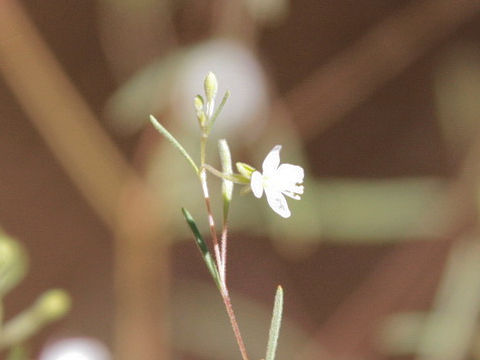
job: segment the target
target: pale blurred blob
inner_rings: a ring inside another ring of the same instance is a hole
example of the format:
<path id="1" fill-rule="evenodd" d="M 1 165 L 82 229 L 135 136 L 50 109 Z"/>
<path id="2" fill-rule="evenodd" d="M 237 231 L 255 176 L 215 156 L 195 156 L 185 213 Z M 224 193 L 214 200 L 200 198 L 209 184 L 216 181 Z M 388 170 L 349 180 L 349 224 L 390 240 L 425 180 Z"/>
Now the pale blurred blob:
<path id="1" fill-rule="evenodd" d="M 245 0 L 245 3 L 252 17 L 262 24 L 268 24 L 270 23 L 275 24 L 280 22 L 285 19 L 288 15 L 289 9 L 289 0 L 264 0 L 260 1 L 256 0 Z"/>
<path id="2" fill-rule="evenodd" d="M 159 115 L 169 112 L 168 120 L 178 122 L 186 130 L 197 133 L 198 129 L 193 103 L 194 95 L 203 94 L 203 79 L 210 70 L 216 74 L 219 86 L 216 104 L 219 104 L 226 89 L 232 93 L 215 126 L 214 133 L 228 136 L 232 131 L 244 130 L 234 138 L 241 140 L 252 140 L 259 134 L 265 123 L 268 98 L 266 79 L 261 66 L 253 53 L 240 43 L 228 40 L 214 40 L 189 48 L 179 50 L 140 70 L 114 93 L 107 105 L 107 113 L 117 130 L 127 135 L 139 130 L 147 124 L 149 114 Z M 165 124 L 170 128 L 178 126 Z"/>
<path id="3" fill-rule="evenodd" d="M 109 351 L 104 344 L 95 339 L 87 338 L 68 338 L 49 344 L 43 351 L 40 357 L 40 360 L 111 360 L 112 358 Z"/>
<path id="4" fill-rule="evenodd" d="M 259 114 L 265 109 L 267 101 L 267 93 L 265 77 L 261 67 L 254 55 L 247 48 L 236 42 L 224 40 L 217 40 L 202 45 L 192 51 L 185 64 L 183 70 L 179 75 L 177 86 L 178 92 L 178 99 L 177 108 L 180 112 L 181 119 L 195 130 L 197 125 L 193 121 L 193 115 L 192 100 L 195 95 L 203 93 L 202 88 L 203 80 L 208 71 L 215 72 L 219 85 L 217 100 L 218 105 L 225 91 L 229 90 L 232 95 L 229 99 L 219 119 L 216 123 L 216 131 L 229 133 L 242 128 L 245 123 L 255 120 L 254 130 L 259 131 L 263 126 L 266 118 Z M 247 136 L 253 136 L 252 131 Z"/>

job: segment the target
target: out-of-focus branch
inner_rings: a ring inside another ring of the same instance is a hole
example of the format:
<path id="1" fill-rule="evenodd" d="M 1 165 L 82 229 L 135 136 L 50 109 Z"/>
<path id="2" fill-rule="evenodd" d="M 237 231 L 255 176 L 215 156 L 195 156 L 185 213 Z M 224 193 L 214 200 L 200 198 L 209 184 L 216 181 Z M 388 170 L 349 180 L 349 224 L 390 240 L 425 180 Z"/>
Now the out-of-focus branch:
<path id="1" fill-rule="evenodd" d="M 287 94 L 284 100 L 294 117 L 303 136 L 308 139 L 313 137 L 361 103 L 386 82 L 396 76 L 440 41 L 446 37 L 471 18 L 480 10 L 480 0 L 425 0 L 423 1 L 413 1 L 403 9 L 397 12 L 374 27 L 352 46 L 333 58 L 330 62 L 321 67 Z"/>
<path id="2" fill-rule="evenodd" d="M 115 288 L 116 292 L 116 359 L 168 359 L 165 325 L 165 310 L 167 287 L 166 235 L 161 230 L 160 216 L 156 216 L 156 207 L 146 187 L 129 166 L 118 150 L 99 125 L 93 113 L 78 93 L 19 4 L 12 0 L 2 0 L 0 4 L 0 71 L 22 107 L 72 180 L 98 215 L 116 234 Z"/>
<path id="3" fill-rule="evenodd" d="M 110 226 L 114 227 L 117 202 L 123 182 L 129 173 L 128 165 L 101 128 L 92 112 L 71 83 L 23 11 L 15 1 L 9 0 L 0 2 L 0 72 L 16 96 L 17 100 L 45 140 L 47 144 L 98 215 Z"/>
<path id="4" fill-rule="evenodd" d="M 462 166 L 458 179 L 454 181 L 445 196 L 445 213 L 436 220 L 439 231 L 443 235 L 444 241 L 425 243 L 406 243 L 395 249 L 380 262 L 370 276 L 339 306 L 337 310 L 320 329 L 312 342 L 299 357 L 299 359 L 317 359 L 318 352 L 328 350 L 332 358 L 339 359 L 343 356 L 347 358 L 353 354 L 370 359 L 376 359 L 372 353 L 372 338 L 375 334 L 378 326 L 385 317 L 401 308 L 418 303 L 418 298 L 427 295 L 426 291 L 433 286 L 438 277 L 437 271 L 442 265 L 452 242 L 457 240 L 475 222 L 476 205 L 476 196 L 480 179 L 480 133 L 479 133 Z"/>
<path id="5" fill-rule="evenodd" d="M 306 138 L 314 136 L 363 101 L 382 84 L 395 76 L 423 54 L 437 42 L 451 33 L 480 10 L 480 1 L 456 0 L 429 0 L 420 2 L 414 1 L 399 13 L 384 21 L 368 33 L 355 45 L 341 54 L 288 94 L 285 100 L 299 123 L 300 129 Z M 388 255 L 377 267 L 372 274 L 338 309 L 334 314 L 320 329 L 316 337 L 317 342 L 313 342 L 299 355 L 298 359 L 317 359 L 319 352 L 327 350 L 333 359 L 347 358 L 351 356 L 373 358 L 371 338 L 382 318 L 398 309 L 399 305 L 414 302 L 419 293 L 418 288 L 431 287 L 437 278 L 431 267 L 441 266 L 450 243 L 471 223 L 475 207 L 475 185 L 480 177 L 478 162 L 480 155 L 480 141 L 473 146 L 458 178 L 446 195 L 447 212 L 437 223 L 447 242 L 416 244 L 405 244 Z"/>

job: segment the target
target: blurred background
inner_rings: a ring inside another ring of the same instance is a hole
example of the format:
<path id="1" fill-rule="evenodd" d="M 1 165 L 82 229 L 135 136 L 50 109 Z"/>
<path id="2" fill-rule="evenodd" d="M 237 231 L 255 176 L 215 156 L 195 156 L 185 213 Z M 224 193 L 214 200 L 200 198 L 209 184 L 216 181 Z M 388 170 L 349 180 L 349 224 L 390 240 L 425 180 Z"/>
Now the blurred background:
<path id="1" fill-rule="evenodd" d="M 213 132 L 208 162 L 217 167 L 216 139 L 227 138 L 234 160 L 258 166 L 274 144 L 283 144 L 282 161 L 305 167 L 305 193 L 301 201 L 289 201 L 293 216 L 285 221 L 272 212 L 265 201 L 235 191 L 231 212 L 228 269 L 227 273 L 232 299 L 251 359 L 263 358 L 276 285 L 282 284 L 285 292 L 284 320 L 277 359 L 479 359 L 480 261 L 478 214 L 480 177 L 480 98 L 480 2 L 476 0 L 335 0 L 48 0 L 1 0 L 0 9 L 0 227 L 24 246 L 29 256 L 29 270 L 24 280 L 3 299 L 5 320 L 31 305 L 46 288 L 66 288 L 74 302 L 67 317 L 45 328 L 27 343 L 32 357 L 46 360 L 165 359 L 204 360 L 241 358 L 220 299 L 179 210 L 186 206 L 202 226 L 207 224 L 200 189 L 186 161 L 149 125 L 148 114 L 154 114 L 181 142 L 198 159 L 198 129 L 192 97 L 202 91 L 202 81 L 208 70 L 217 73 L 220 97 L 227 88 L 232 93 Z M 210 180 L 215 214 L 220 214 L 220 181 Z M 66 355 L 73 348 L 89 348 L 82 356 Z"/>

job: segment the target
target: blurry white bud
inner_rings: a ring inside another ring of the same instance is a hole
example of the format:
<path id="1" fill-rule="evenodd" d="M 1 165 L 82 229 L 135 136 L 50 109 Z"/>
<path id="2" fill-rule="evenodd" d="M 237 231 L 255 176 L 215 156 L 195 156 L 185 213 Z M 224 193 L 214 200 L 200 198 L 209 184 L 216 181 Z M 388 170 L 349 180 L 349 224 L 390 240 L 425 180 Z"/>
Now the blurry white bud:
<path id="1" fill-rule="evenodd" d="M 228 40 L 215 40 L 202 43 L 194 47 L 187 54 L 175 83 L 175 100 L 178 105 L 175 110 L 180 118 L 185 130 L 189 131 L 193 136 L 197 136 L 198 129 L 192 121 L 192 99 L 198 94 L 202 94 L 205 77 L 209 70 L 214 73 L 218 81 L 218 87 L 216 103 L 220 103 L 220 98 L 228 89 L 232 94 L 215 123 L 214 132 L 221 137 L 228 137 L 231 149 L 239 144 L 247 145 L 259 137 L 268 117 L 267 109 L 269 105 L 267 84 L 265 75 L 257 57 L 252 53 L 250 49 L 237 42 Z M 208 119 L 207 100 L 204 95 L 204 110 Z M 212 114 L 217 110 L 210 107 Z"/>

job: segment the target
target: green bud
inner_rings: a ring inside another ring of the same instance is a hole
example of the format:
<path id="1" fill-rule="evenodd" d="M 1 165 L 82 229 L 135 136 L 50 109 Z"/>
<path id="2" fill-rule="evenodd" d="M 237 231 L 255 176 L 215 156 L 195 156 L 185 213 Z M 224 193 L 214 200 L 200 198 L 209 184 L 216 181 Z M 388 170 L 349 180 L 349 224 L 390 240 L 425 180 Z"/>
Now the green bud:
<path id="1" fill-rule="evenodd" d="M 252 173 L 256 171 L 256 169 L 249 165 L 245 163 L 239 162 L 237 162 L 236 165 L 238 172 L 246 178 L 249 179 L 251 178 Z"/>
<path id="2" fill-rule="evenodd" d="M 34 308 L 35 313 L 41 318 L 45 321 L 52 321 L 62 317 L 70 310 L 71 304 L 71 299 L 69 295 L 64 290 L 60 289 L 53 289 L 44 293 L 40 297 L 36 302 Z"/>
<path id="3" fill-rule="evenodd" d="M 218 143 L 223 175 L 224 174 L 230 177 L 233 173 L 232 166 L 231 155 L 227 141 L 225 139 L 221 139 Z M 232 181 L 222 178 L 222 191 L 224 206 L 223 210 L 224 212 L 224 220 L 228 217 L 229 206 L 232 199 L 233 189 L 234 185 Z"/>
<path id="4" fill-rule="evenodd" d="M 196 95 L 194 99 L 194 106 L 197 113 L 203 111 L 204 102 L 202 97 L 200 96 L 202 95 Z"/>
<path id="5" fill-rule="evenodd" d="M 204 81 L 204 87 L 206 98 L 208 103 L 212 102 L 215 98 L 217 93 L 218 87 L 218 85 L 216 77 L 214 73 L 213 72 L 209 72 L 206 77 Z"/>

